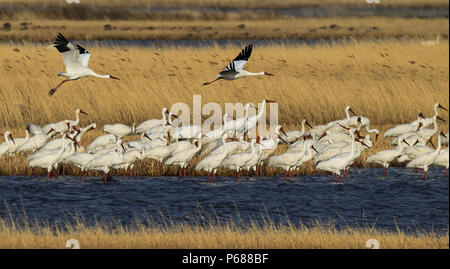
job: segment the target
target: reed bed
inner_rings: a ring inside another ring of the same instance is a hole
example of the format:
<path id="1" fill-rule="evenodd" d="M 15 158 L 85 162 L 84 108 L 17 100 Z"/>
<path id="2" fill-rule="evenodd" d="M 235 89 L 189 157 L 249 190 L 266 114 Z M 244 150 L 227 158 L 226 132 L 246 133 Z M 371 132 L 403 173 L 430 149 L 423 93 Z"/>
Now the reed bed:
<path id="1" fill-rule="evenodd" d="M 381 249 L 449 249 L 449 233 L 439 234 L 432 232 L 416 231 L 407 233 L 399 229 L 392 231 L 377 229 L 369 225 L 357 226 L 337 225 L 332 223 L 326 224 L 317 221 L 309 225 L 277 224 L 267 218 L 262 224 L 254 221 L 244 224 L 232 220 L 219 223 L 201 224 L 174 223 L 158 224 L 147 221 L 137 221 L 132 225 L 122 225 L 109 222 L 98 222 L 93 226 L 87 225 L 82 218 L 77 218 L 73 224 L 50 225 L 27 221 L 23 224 L 18 224 L 15 220 L 0 219 L 0 249 L 61 249 L 66 248 L 66 242 L 70 239 L 76 239 L 79 243 L 81 249 L 183 249 L 327 249 L 365 249 L 367 239 L 378 239 Z"/>
<path id="2" fill-rule="evenodd" d="M 246 67 L 250 71 L 265 71 L 274 73 L 275 77 L 256 77 L 231 81 L 220 81 L 208 86 L 201 86 L 203 82 L 211 80 L 236 54 L 241 48 L 230 46 L 223 48 L 217 46 L 201 48 L 137 47 L 115 48 L 94 46 L 88 48 L 93 55 L 90 66 L 100 73 L 110 73 L 119 77 L 121 81 L 113 81 L 90 78 L 66 83 L 52 97 L 48 97 L 48 91 L 61 81 L 54 75 L 64 69 L 59 53 L 52 46 L 24 45 L 0 45 L 0 51 L 4 58 L 0 72 L 0 98 L 3 104 L 0 108 L 0 131 L 11 130 L 15 137 L 24 137 L 26 123 L 44 124 L 73 118 L 75 108 L 83 108 L 90 116 L 82 116 L 80 126 L 85 126 L 93 122 L 98 123 L 98 129 L 85 135 L 81 144 L 85 146 L 102 133 L 102 125 L 119 122 L 130 125 L 152 118 L 159 118 L 162 106 L 170 107 L 177 102 L 186 102 L 192 109 L 192 98 L 195 93 L 201 95 L 203 104 L 216 101 L 223 109 L 225 103 L 256 103 L 265 98 L 278 101 L 279 110 L 279 122 L 286 130 L 299 129 L 301 120 L 306 117 L 313 124 L 321 124 L 345 117 L 344 107 L 349 104 L 357 114 L 368 117 L 371 121 L 371 127 L 379 128 L 382 133 L 372 149 L 364 151 L 361 160 L 379 150 L 389 148 L 389 141 L 382 138 L 383 132 L 396 124 L 413 121 L 420 110 L 428 117 L 433 114 L 432 106 L 436 101 L 448 108 L 449 92 L 449 45 L 447 41 L 425 46 L 419 42 L 356 42 L 340 45 L 298 46 L 273 45 L 255 48 L 252 57 Z M 19 155 L 14 157 L 2 156 L 0 174 L 28 174 L 26 156 Z M 176 170 L 145 159 L 137 164 L 137 174 L 153 176 L 176 174 Z M 304 167 L 302 173 L 316 173 L 311 162 Z M 448 124 L 439 123 L 441 129 L 448 132 Z M 276 171 L 266 169 L 267 175 L 274 175 Z M 190 169 L 197 163 L 197 158 L 192 161 Z M 448 119 L 448 113 L 441 113 L 442 117 Z M 360 165 L 367 168 L 363 160 Z M 285 150 L 285 145 L 279 151 Z"/>

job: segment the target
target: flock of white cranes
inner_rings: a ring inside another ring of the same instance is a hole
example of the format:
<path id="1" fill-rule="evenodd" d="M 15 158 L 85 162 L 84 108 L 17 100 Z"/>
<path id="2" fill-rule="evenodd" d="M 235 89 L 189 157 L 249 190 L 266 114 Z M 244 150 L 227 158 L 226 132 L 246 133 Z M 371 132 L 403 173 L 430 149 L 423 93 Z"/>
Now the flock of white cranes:
<path id="1" fill-rule="evenodd" d="M 313 126 L 305 119 L 301 123 L 301 130 L 285 132 L 281 126 L 263 136 L 248 139 L 248 132 L 255 128 L 265 109 L 265 104 L 273 101 L 263 100 L 261 109 L 257 115 L 249 117 L 248 109 L 251 105 L 247 103 L 244 117 L 233 120 L 227 114 L 223 115 L 223 124 L 220 128 L 204 133 L 196 125 L 176 127 L 171 120 L 176 116 L 163 107 L 160 119 L 150 119 L 137 126 L 128 126 L 120 123 L 104 126 L 105 135 L 99 136 L 85 148 L 80 143 L 84 134 L 98 126 L 95 122 L 83 128 L 79 128 L 80 114 L 88 114 L 80 109 L 75 110 L 75 120 L 67 120 L 42 126 L 27 124 L 25 138 L 16 138 L 7 130 L 3 135 L 5 140 L 0 146 L 0 157 L 5 154 L 11 156 L 19 152 L 29 152 L 28 161 L 32 176 L 34 167 L 47 169 L 47 179 L 57 174 L 58 167 L 74 166 L 81 170 L 80 175 L 86 177 L 89 171 L 103 171 L 105 183 L 111 169 L 128 171 L 131 179 L 133 168 L 138 160 L 153 159 L 167 166 L 174 165 L 179 167 L 179 176 L 186 176 L 186 168 L 197 154 L 202 159 L 195 165 L 195 170 L 208 172 L 208 183 L 212 174 L 214 184 L 217 170 L 221 168 L 235 172 L 238 182 L 243 171 L 255 172 L 256 176 L 261 175 L 263 165 L 284 171 L 284 179 L 291 179 L 306 162 L 314 160 L 316 170 L 329 172 L 335 175 L 335 180 L 340 182 L 341 175 L 346 178 L 348 171 L 364 150 L 373 146 L 378 137 L 379 130 L 370 128 L 370 120 L 366 117 L 354 115 L 350 105 L 345 108 L 346 117 L 323 125 Z M 428 168 L 433 165 L 445 167 L 447 172 L 449 164 L 449 148 L 441 149 L 441 145 L 448 145 L 448 135 L 439 130 L 437 121 L 443 119 L 439 117 L 438 108 L 446 109 L 436 102 L 434 107 L 435 113 L 431 118 L 425 118 L 422 113 L 418 113 L 418 119 L 410 123 L 399 125 L 385 132 L 384 137 L 392 137 L 392 143 L 395 148 L 377 152 L 366 159 L 367 163 L 379 164 L 383 166 L 383 176 L 387 175 L 387 169 L 390 163 L 397 158 L 399 163 L 408 162 L 406 166 L 423 169 L 425 179 Z M 288 144 L 287 151 L 278 155 L 273 155 L 280 144 Z M 435 148 L 427 146 L 431 138 L 438 133 L 438 143 Z M 122 141 L 126 136 L 139 136 L 138 140 Z M 375 138 L 372 142 L 371 133 L 375 134 Z M 365 136 L 360 135 L 365 130 Z"/>
<path id="2" fill-rule="evenodd" d="M 177 127 L 172 123 L 172 118 L 177 117 L 163 107 L 161 119 L 150 119 L 137 126 L 128 126 L 120 123 L 103 126 L 105 135 L 98 137 L 86 148 L 80 145 L 83 135 L 98 126 L 94 123 L 79 129 L 80 114 L 88 114 L 80 109 L 76 110 L 75 120 L 66 120 L 41 126 L 27 123 L 25 138 L 16 138 L 7 130 L 3 135 L 5 140 L 0 146 L 0 157 L 5 154 L 11 156 L 19 152 L 30 152 L 28 162 L 31 169 L 30 178 L 33 174 L 33 168 L 47 168 L 47 179 L 57 174 L 58 168 L 61 164 L 64 170 L 67 165 L 78 167 L 81 171 L 81 175 L 87 176 L 88 171 L 103 171 L 105 183 L 112 168 L 130 172 L 130 179 L 136 162 L 142 159 L 152 159 L 167 165 L 175 165 L 179 167 L 179 176 L 186 175 L 186 167 L 197 154 L 202 158 L 195 167 L 195 171 L 204 171 L 208 173 L 208 183 L 212 174 L 214 183 L 217 170 L 221 168 L 234 171 L 239 182 L 242 171 L 255 172 L 256 176 L 261 175 L 263 165 L 284 171 L 284 179 L 298 173 L 300 167 L 310 160 L 314 161 L 316 170 L 333 173 L 340 182 L 341 173 L 345 179 L 349 170 L 364 150 L 374 145 L 370 133 L 375 135 L 374 142 L 378 140 L 379 130 L 370 128 L 370 120 L 366 117 L 355 115 L 350 106 L 345 107 L 345 118 L 313 127 L 306 119 L 301 122 L 301 129 L 285 132 L 280 125 L 267 134 L 248 140 L 248 133 L 255 128 L 264 113 L 266 104 L 274 101 L 262 100 L 262 108 L 258 114 L 250 117 L 248 111 L 252 104 L 246 104 L 244 117 L 233 120 L 227 114 L 223 115 L 223 126 L 203 134 L 201 126 L 194 125 Z M 435 115 L 426 119 L 421 112 L 415 121 L 397 126 L 385 132 L 384 137 L 392 137 L 392 143 L 396 148 L 377 152 L 367 158 L 366 162 L 383 165 L 383 176 L 387 174 L 387 170 L 391 162 L 397 158 L 398 163 L 407 162 L 406 167 L 423 168 L 425 180 L 429 165 L 445 166 L 447 172 L 449 164 L 449 148 L 441 149 L 441 145 L 448 145 L 448 135 L 439 130 L 437 120 L 441 120 L 438 109 L 448 110 L 437 102 L 434 106 Z M 48 93 L 51 97 L 63 83 L 89 76 L 111 79 L 119 79 L 111 75 L 98 75 L 88 67 L 90 53 L 84 48 L 69 41 L 60 33 L 53 44 L 62 55 L 66 71 L 57 75 L 68 77 Z M 252 53 L 251 43 L 217 75 L 217 79 L 202 85 L 208 85 L 220 79 L 233 80 L 246 76 L 273 75 L 266 72 L 252 73 L 243 69 Z M 285 153 L 274 156 L 279 144 L 289 144 Z M 138 140 L 124 142 L 124 137 L 140 135 Z M 438 133 L 438 146 L 433 146 L 431 138 Z M 361 131 L 366 131 L 365 137 L 361 135 Z M 433 148 L 427 147 L 428 142 Z M 307 131 L 305 125 L 311 128 Z"/>

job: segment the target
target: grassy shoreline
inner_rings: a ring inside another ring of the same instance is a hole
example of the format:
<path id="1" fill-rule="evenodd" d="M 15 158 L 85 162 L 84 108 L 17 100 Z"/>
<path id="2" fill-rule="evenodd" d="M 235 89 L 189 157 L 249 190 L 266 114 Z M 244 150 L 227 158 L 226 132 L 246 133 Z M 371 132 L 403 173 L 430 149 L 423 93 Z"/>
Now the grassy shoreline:
<path id="1" fill-rule="evenodd" d="M 68 224 L 60 226 L 41 225 L 27 223 L 23 225 L 13 224 L 0 218 L 0 249 L 66 249 L 66 241 L 70 239 L 77 239 L 81 249 L 97 249 L 101 248 L 114 249 L 256 249 L 364 249 L 367 240 L 372 239 L 378 240 L 382 249 L 449 249 L 449 233 L 439 234 L 431 232 L 422 232 L 406 233 L 398 229 L 393 231 L 378 229 L 368 226 L 359 227 L 324 225 L 319 222 L 309 225 L 277 225 L 269 220 L 261 225 L 252 222 L 243 226 L 232 221 L 225 223 L 206 225 L 175 224 L 159 225 L 150 225 L 138 223 L 132 227 L 121 225 L 113 227 L 107 223 L 98 223 L 94 226 L 88 226 L 81 220 L 72 225 Z"/>

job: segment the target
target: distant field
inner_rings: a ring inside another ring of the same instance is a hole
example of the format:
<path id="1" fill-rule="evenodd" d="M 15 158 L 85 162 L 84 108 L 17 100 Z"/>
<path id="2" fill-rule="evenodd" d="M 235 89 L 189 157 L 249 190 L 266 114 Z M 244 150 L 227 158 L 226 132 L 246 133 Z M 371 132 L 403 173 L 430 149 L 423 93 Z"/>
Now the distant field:
<path id="1" fill-rule="evenodd" d="M 288 18 L 266 19 L 261 15 L 247 14 L 225 14 L 226 20 L 217 20 L 204 18 L 188 20 L 117 20 L 113 21 L 93 20 L 72 21 L 68 20 L 57 20 L 27 19 L 2 22 L 12 25 L 10 30 L 1 30 L 2 21 L 0 21 L 0 41 L 22 42 L 27 41 L 38 41 L 53 42 L 57 32 L 62 32 L 72 39 L 81 40 L 107 40 L 111 39 L 126 40 L 168 40 L 187 39 L 191 40 L 204 39 L 212 40 L 233 39 L 344 39 L 352 38 L 365 39 L 433 39 L 440 35 L 442 39 L 448 39 L 449 28 L 448 19 L 442 18 L 427 19 L 409 18 L 386 18 L 382 17 L 350 18 Z"/>
<path id="2" fill-rule="evenodd" d="M 24 137 L 26 123 L 44 124 L 73 118 L 75 108 L 83 108 L 90 116 L 83 116 L 80 125 L 85 126 L 92 122 L 98 123 L 98 129 L 84 136 L 81 144 L 85 146 L 97 136 L 102 134 L 103 124 L 121 122 L 129 125 L 153 118 L 159 118 L 163 106 L 169 107 L 178 102 L 185 102 L 192 107 L 192 95 L 201 94 L 203 103 L 217 102 L 223 106 L 226 102 L 261 102 L 263 98 L 275 100 L 279 103 L 279 122 L 286 130 L 299 129 L 301 120 L 306 117 L 312 124 L 320 124 L 345 117 L 344 107 L 349 104 L 358 115 L 363 115 L 371 119 L 371 127 L 379 128 L 382 132 L 396 124 L 415 120 L 419 111 L 431 117 L 433 102 L 439 102 L 449 108 L 449 45 L 447 41 L 432 45 L 423 45 L 419 42 L 367 42 L 346 45 L 320 46 L 299 46 L 293 47 L 279 46 L 255 47 L 251 59 L 245 67 L 251 71 L 265 71 L 273 73 L 276 77 L 260 77 L 246 78 L 234 81 L 220 81 L 208 86 L 201 86 L 203 82 L 211 80 L 242 48 L 230 46 L 226 48 L 142 48 L 132 47 L 122 48 L 88 47 L 92 55 L 90 66 L 99 73 L 110 73 L 120 78 L 120 81 L 89 78 L 65 83 L 52 98 L 48 97 L 48 91 L 62 80 L 55 75 L 64 69 L 60 54 L 54 48 L 34 45 L 16 46 L 1 45 L 0 52 L 5 57 L 0 70 L 0 76 L 7 79 L 0 80 L 0 99 L 4 101 L 0 109 L 0 133 L 10 129 L 15 137 Z M 0 174 L 28 174 L 28 165 L 24 156 L 2 156 Z M 148 175 L 167 175 L 176 173 L 176 168 L 166 167 L 151 161 L 144 161 L 137 165 L 137 173 Z M 389 148 L 389 140 L 379 139 L 373 148 L 364 152 L 362 159 L 379 150 Z M 304 173 L 315 173 L 313 163 L 304 166 Z M 448 124 L 439 123 L 441 129 L 448 132 Z M 448 120 L 448 112 L 440 115 Z M 266 172 L 272 175 L 275 171 L 270 169 Z"/>

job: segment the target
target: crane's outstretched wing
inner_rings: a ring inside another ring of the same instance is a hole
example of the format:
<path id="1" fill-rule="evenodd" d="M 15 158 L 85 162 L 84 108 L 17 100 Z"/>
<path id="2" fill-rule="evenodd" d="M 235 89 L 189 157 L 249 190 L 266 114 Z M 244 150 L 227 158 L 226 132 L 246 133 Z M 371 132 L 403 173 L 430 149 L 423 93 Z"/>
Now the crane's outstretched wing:
<path id="1" fill-rule="evenodd" d="M 230 62 L 230 64 L 226 66 L 224 70 L 227 71 L 234 71 L 238 72 L 243 69 L 244 65 L 246 64 L 248 60 L 251 55 L 252 51 L 252 44 L 249 44 L 244 48 L 234 60 Z"/>
<path id="2" fill-rule="evenodd" d="M 65 64 L 66 70 L 69 74 L 73 70 L 82 67 L 88 67 L 88 64 L 90 56 L 89 52 L 84 48 L 78 45 L 75 46 L 72 42 L 68 41 L 61 33 L 59 33 L 54 43 L 54 45 L 57 49 L 62 55 L 64 64 Z"/>

